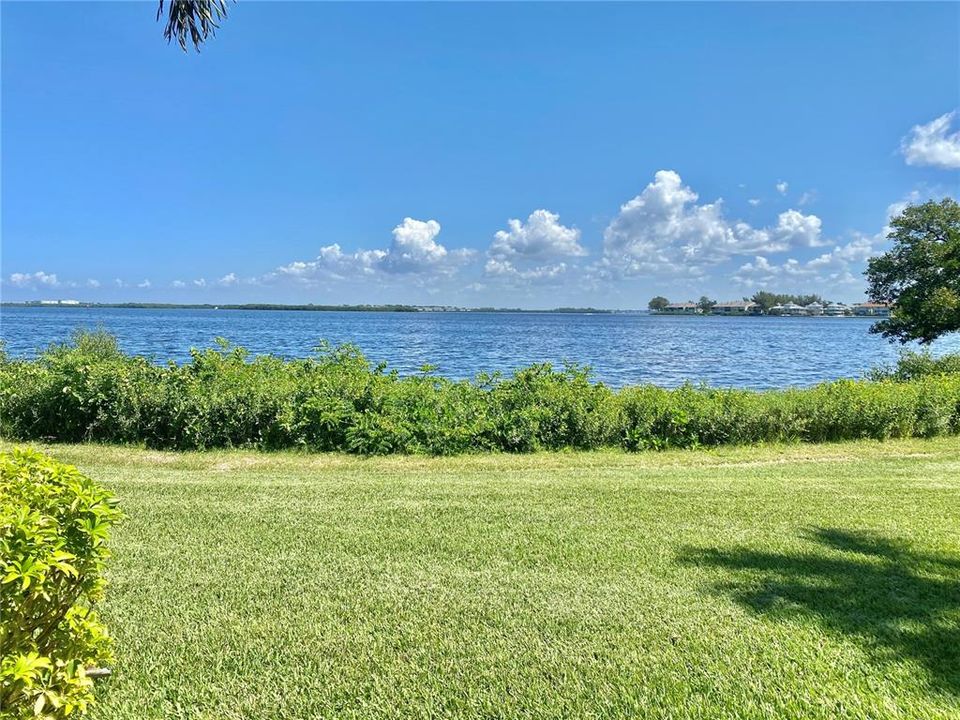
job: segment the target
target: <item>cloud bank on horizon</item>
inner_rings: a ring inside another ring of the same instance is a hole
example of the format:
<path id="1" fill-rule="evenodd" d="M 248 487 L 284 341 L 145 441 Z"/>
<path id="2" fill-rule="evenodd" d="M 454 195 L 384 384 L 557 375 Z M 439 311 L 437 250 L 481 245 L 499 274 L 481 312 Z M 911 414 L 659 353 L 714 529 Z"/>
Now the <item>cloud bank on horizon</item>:
<path id="1" fill-rule="evenodd" d="M 575 285 L 588 297 L 594 291 L 640 280 L 652 291 L 685 288 L 692 293 L 721 277 L 731 297 L 761 289 L 816 292 L 841 299 L 859 296 L 865 285 L 862 275 L 868 258 L 884 250 L 888 228 L 873 232 L 850 231 L 845 237 L 825 232 L 821 217 L 798 209 L 816 200 L 816 190 L 806 190 L 795 199 L 796 206 L 781 210 L 765 224 L 757 225 L 730 216 L 721 197 L 707 203 L 674 169 L 663 169 L 634 197 L 622 203 L 603 229 L 592 252 L 581 229 L 563 224 L 559 213 L 545 208 L 534 209 L 525 219 L 511 218 L 493 234 L 485 251 L 467 247 L 450 248 L 440 240 L 442 225 L 437 219 L 404 218 L 392 231 L 392 241 L 384 247 L 347 251 L 337 242 L 321 246 L 315 258 L 297 259 L 254 276 L 241 277 L 227 268 L 220 278 L 175 279 L 163 284 L 118 278 L 106 285 L 122 289 L 220 292 L 213 300 L 221 302 L 227 289 L 241 302 L 243 289 L 293 287 L 308 291 L 349 283 L 381 288 L 415 288 L 445 304 L 469 304 L 470 292 L 526 291 L 528 297 L 549 297 L 550 288 Z M 960 170 L 960 131 L 951 129 L 960 111 L 954 110 L 913 128 L 901 139 L 900 150 L 907 165 Z M 97 291 L 105 284 L 95 278 L 60 280 L 61 273 L 40 270 L 10 273 L 3 281 L 4 287 L 47 294 L 54 290 Z M 886 220 L 901 211 L 907 204 L 924 200 L 916 190 L 886 207 Z M 779 178 L 772 186 L 781 200 L 789 194 L 789 183 Z M 748 204 L 757 208 L 762 200 L 749 197 Z M 455 302 L 447 302 L 445 294 L 458 294 Z"/>

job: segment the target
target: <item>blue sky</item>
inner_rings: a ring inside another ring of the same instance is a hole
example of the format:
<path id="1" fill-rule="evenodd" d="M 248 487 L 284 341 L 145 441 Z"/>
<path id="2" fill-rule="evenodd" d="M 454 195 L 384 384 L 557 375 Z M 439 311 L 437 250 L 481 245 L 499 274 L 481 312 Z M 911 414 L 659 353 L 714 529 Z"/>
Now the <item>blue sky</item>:
<path id="1" fill-rule="evenodd" d="M 74 298 L 95 301 L 410 303 L 544 307 L 571 305 L 642 308 L 651 296 L 736 298 L 760 288 L 816 292 L 841 300 L 862 300 L 864 258 L 883 250 L 887 214 L 905 202 L 957 194 L 960 181 L 960 4 L 795 3 L 699 4 L 399 4 L 257 3 L 241 0 L 200 55 L 164 44 L 153 3 L 2 3 L 2 299 Z"/>

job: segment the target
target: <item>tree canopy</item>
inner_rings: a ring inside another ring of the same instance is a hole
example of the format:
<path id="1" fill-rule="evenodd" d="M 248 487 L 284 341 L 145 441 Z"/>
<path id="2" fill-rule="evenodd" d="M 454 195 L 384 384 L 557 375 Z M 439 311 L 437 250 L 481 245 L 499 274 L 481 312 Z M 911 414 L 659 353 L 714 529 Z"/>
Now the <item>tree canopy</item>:
<path id="1" fill-rule="evenodd" d="M 654 311 L 660 311 L 666 308 L 669 304 L 669 300 L 662 296 L 656 296 L 649 301 L 648 305 L 648 309 Z"/>
<path id="2" fill-rule="evenodd" d="M 950 197 L 937 202 L 932 200 L 922 204 L 909 206 L 890 222 L 891 230 L 887 236 L 894 244 L 890 251 L 869 260 L 866 272 L 869 286 L 868 293 L 871 300 L 892 305 L 891 317 L 873 325 L 871 331 L 902 343 L 916 340 L 926 344 L 947 333 L 960 330 L 960 205 Z"/>
<path id="3" fill-rule="evenodd" d="M 713 307 L 717 304 L 717 301 L 712 299 L 703 294 L 697 304 L 701 311 L 705 313 L 711 312 Z"/>
<path id="4" fill-rule="evenodd" d="M 186 52 L 189 42 L 199 51 L 200 45 L 219 28 L 219 22 L 226 18 L 227 12 L 226 0 L 159 0 L 157 15 L 158 21 L 163 14 L 165 5 L 167 9 L 167 18 L 163 36 L 169 42 L 175 39 L 180 47 Z"/>

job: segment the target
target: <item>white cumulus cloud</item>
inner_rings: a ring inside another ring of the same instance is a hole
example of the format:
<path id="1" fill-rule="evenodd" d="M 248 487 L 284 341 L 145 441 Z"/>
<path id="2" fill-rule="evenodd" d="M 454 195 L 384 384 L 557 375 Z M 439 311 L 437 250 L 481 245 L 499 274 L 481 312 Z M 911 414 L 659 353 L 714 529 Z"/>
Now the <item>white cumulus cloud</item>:
<path id="1" fill-rule="evenodd" d="M 294 261 L 263 276 L 262 281 L 269 282 L 288 279 L 307 284 L 320 280 L 344 280 L 367 276 L 413 275 L 425 277 L 451 274 L 476 253 L 472 250 L 462 249 L 449 250 L 436 240 L 442 228 L 436 220 L 421 221 L 408 217 L 393 229 L 393 240 L 387 249 L 360 250 L 350 253 L 344 251 L 338 243 L 322 246 L 316 258 L 306 261 Z"/>
<path id="2" fill-rule="evenodd" d="M 435 220 L 421 221 L 408 217 L 393 230 L 393 241 L 389 249 L 380 259 L 382 269 L 391 272 L 413 272 L 436 267 L 444 263 L 448 255 L 447 249 L 435 240 L 441 231 L 440 223 Z"/>
<path id="3" fill-rule="evenodd" d="M 807 215 L 792 209 L 779 214 L 777 225 L 768 230 L 770 241 L 769 245 L 774 248 L 786 250 L 792 247 L 816 247 L 825 243 L 821 238 L 822 221 L 815 215 Z"/>
<path id="4" fill-rule="evenodd" d="M 484 271 L 488 275 L 510 280 L 533 281 L 546 281 L 555 279 L 564 274 L 568 269 L 567 264 L 563 262 L 524 268 L 515 266 L 511 261 L 491 258 L 485 263 Z"/>
<path id="5" fill-rule="evenodd" d="M 958 114 L 956 110 L 940 116 L 928 123 L 914 126 L 901 142 L 901 151 L 908 165 L 931 166 L 946 169 L 960 169 L 960 130 L 949 131 Z"/>
<path id="6" fill-rule="evenodd" d="M 47 273 L 43 271 L 37 271 L 33 273 L 12 273 L 9 277 L 10 284 L 16 287 L 25 288 L 50 287 L 57 287 L 60 285 L 56 273 Z"/>
<path id="7" fill-rule="evenodd" d="M 579 229 L 564 226 L 559 221 L 559 215 L 544 209 L 538 209 L 531 213 L 525 222 L 518 219 L 508 219 L 508 229 L 496 231 L 488 253 L 488 259 L 484 267 L 485 274 L 513 281 L 549 281 L 567 272 L 568 264 L 559 260 L 566 258 L 582 257 L 588 254 L 580 243 L 581 234 Z"/>
<path id="8" fill-rule="evenodd" d="M 564 256 L 585 256 L 587 251 L 579 244 L 581 233 L 579 229 L 564 226 L 559 221 L 559 215 L 544 209 L 538 209 L 531 213 L 525 223 L 518 219 L 509 219 L 507 230 L 500 230 L 496 232 L 489 252 L 492 257 L 504 258 L 517 256 L 540 259 Z"/>
<path id="9" fill-rule="evenodd" d="M 741 285 L 751 285 L 755 284 L 764 285 L 770 282 L 779 276 L 781 270 L 778 266 L 772 265 L 766 257 L 762 256 L 756 256 L 754 260 L 743 264 L 738 270 L 733 279 Z"/>
<path id="10" fill-rule="evenodd" d="M 379 264 L 388 253 L 383 250 L 364 250 L 345 254 L 339 244 L 334 243 L 320 248 L 319 255 L 312 261 L 295 261 L 278 268 L 263 278 L 267 281 L 285 278 L 306 283 L 319 279 L 331 279 L 338 280 L 375 274 Z"/>
<path id="11" fill-rule="evenodd" d="M 784 195 L 787 193 L 789 186 L 788 182 L 781 180 L 776 183 L 775 187 L 778 193 Z"/>
<path id="12" fill-rule="evenodd" d="M 623 205 L 604 233 L 604 257 L 600 264 L 601 269 L 630 275 L 663 273 L 701 276 L 706 267 L 718 264 L 736 255 L 749 255 L 765 252 L 782 252 L 799 247 L 814 247 L 823 244 L 820 219 L 814 215 L 806 215 L 794 209 L 780 213 L 775 226 L 756 228 L 745 222 L 731 222 L 724 216 L 722 199 L 701 205 L 698 194 L 684 184 L 678 173 L 662 169 L 640 194 Z"/>

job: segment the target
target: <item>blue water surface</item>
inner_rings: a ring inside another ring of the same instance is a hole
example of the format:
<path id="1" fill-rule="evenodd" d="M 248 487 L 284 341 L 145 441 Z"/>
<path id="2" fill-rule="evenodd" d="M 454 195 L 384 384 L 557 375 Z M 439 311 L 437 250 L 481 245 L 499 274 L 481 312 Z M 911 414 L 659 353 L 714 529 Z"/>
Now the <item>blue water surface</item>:
<path id="1" fill-rule="evenodd" d="M 357 344 L 367 356 L 403 373 L 417 372 L 423 364 L 436 364 L 439 373 L 452 378 L 472 378 L 480 371 L 510 371 L 535 363 L 568 361 L 591 366 L 596 379 L 615 386 L 643 383 L 674 386 L 686 381 L 705 382 L 715 386 L 765 388 L 808 385 L 828 379 L 862 376 L 867 369 L 896 361 L 897 346 L 868 331 L 872 321 L 864 318 L 690 317 L 613 314 L 316 312 L 191 309 L 125 309 L 70 307 L 7 307 L 0 309 L 0 335 L 10 356 L 30 356 L 53 342 L 64 342 L 77 328 L 103 328 L 116 335 L 124 351 L 151 357 L 158 361 L 187 359 L 190 347 L 209 347 L 220 336 L 247 348 L 254 354 L 270 353 L 286 357 L 307 357 L 321 341 Z M 932 353 L 960 352 L 960 335 L 955 334 L 932 344 Z"/>

